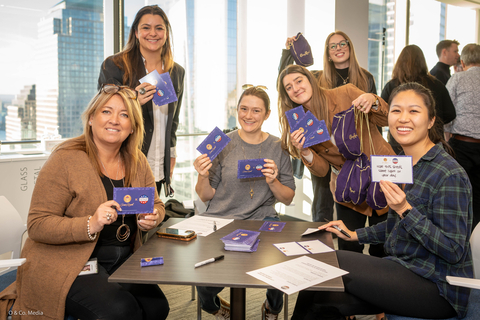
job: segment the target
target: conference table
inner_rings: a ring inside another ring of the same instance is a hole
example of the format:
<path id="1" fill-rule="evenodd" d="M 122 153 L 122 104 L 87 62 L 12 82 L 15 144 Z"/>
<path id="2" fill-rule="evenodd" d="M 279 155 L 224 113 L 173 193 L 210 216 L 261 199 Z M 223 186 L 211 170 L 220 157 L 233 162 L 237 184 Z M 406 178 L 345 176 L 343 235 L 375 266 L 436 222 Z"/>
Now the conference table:
<path id="1" fill-rule="evenodd" d="M 129 258 L 126 262 L 109 277 L 109 282 L 149 284 L 184 285 L 224 287 L 230 287 L 231 319 L 245 319 L 246 301 L 246 288 L 268 289 L 273 287 L 245 273 L 251 271 L 300 257 L 300 256 L 286 256 L 272 245 L 278 243 L 318 239 L 333 249 L 332 233 L 321 231 L 305 236 L 300 236 L 309 228 L 315 228 L 322 224 L 318 222 L 288 221 L 281 232 L 270 232 L 262 231 L 259 237 L 260 241 L 257 251 L 252 253 L 226 251 L 220 238 L 238 229 L 258 231 L 264 221 L 248 220 L 236 220 L 206 237 L 200 237 L 188 242 L 172 239 L 160 238 L 154 235 Z M 343 279 L 339 277 L 311 287 L 307 290 L 324 291 L 344 291 Z M 338 262 L 335 251 L 317 254 L 307 254 L 312 258 L 338 268 Z M 164 264 L 158 266 L 140 267 L 140 258 L 158 257 L 163 256 Z M 193 267 L 198 262 L 224 254 L 224 259 L 197 268 Z M 168 227 L 182 220 L 171 218 L 161 226 Z M 287 306 L 284 306 L 284 314 L 288 315 Z"/>

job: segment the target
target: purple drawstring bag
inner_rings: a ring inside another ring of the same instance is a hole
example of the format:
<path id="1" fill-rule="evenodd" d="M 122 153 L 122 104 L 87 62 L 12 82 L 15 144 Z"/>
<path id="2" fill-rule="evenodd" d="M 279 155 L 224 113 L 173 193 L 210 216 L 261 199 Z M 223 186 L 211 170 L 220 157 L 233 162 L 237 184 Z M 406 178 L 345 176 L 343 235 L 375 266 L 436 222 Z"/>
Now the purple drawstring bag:
<path id="1" fill-rule="evenodd" d="M 292 56 L 297 64 L 306 67 L 313 65 L 313 57 L 311 48 L 309 44 L 303 35 L 299 32 L 296 37 L 296 39 L 290 47 L 289 49 Z"/>
<path id="2" fill-rule="evenodd" d="M 367 156 L 363 153 L 354 160 L 346 160 L 346 161 L 337 177 L 335 197 L 338 202 L 351 202 L 355 204 L 360 204 L 364 202 L 367 196 L 367 191 L 371 181 L 371 173 L 370 162 Z"/>
<path id="3" fill-rule="evenodd" d="M 341 169 L 337 177 L 336 183 L 335 194 L 335 198 L 337 202 L 350 202 L 349 180 L 351 176 L 354 165 L 355 160 L 346 160 Z"/>
<path id="4" fill-rule="evenodd" d="M 335 115 L 332 122 L 332 130 L 335 141 L 340 153 L 348 160 L 354 160 L 362 154 L 360 140 L 357 134 L 355 123 L 355 108 L 353 105 L 350 108 Z"/>

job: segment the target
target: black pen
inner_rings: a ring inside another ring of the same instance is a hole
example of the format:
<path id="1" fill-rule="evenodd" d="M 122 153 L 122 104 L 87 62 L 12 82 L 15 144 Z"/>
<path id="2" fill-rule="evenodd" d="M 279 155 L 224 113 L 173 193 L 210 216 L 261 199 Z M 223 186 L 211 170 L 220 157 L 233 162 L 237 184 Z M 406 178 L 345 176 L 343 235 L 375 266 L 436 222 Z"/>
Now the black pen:
<path id="1" fill-rule="evenodd" d="M 345 231 L 336 225 L 332 225 L 332 227 L 339 231 L 343 234 L 349 238 L 351 238 L 351 236 Z M 328 219 L 325 218 L 323 219 L 327 222 L 331 222 Z"/>
<path id="2" fill-rule="evenodd" d="M 205 260 L 201 262 L 195 264 L 195 268 L 205 265 L 209 263 L 210 263 L 220 260 L 224 258 L 224 255 L 223 255 L 216 257 Z"/>
<path id="3" fill-rule="evenodd" d="M 217 228 L 216 221 L 213 221 L 213 231 L 216 232 L 217 230 Z"/>

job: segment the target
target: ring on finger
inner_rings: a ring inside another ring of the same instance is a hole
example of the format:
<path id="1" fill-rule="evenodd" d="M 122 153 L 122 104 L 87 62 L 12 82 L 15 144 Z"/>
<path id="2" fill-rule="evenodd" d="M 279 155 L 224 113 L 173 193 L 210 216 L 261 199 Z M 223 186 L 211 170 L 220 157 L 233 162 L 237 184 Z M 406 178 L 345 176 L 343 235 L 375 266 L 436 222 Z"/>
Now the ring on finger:
<path id="1" fill-rule="evenodd" d="M 139 92 L 141 95 L 144 95 L 146 91 L 144 87 L 140 89 Z"/>

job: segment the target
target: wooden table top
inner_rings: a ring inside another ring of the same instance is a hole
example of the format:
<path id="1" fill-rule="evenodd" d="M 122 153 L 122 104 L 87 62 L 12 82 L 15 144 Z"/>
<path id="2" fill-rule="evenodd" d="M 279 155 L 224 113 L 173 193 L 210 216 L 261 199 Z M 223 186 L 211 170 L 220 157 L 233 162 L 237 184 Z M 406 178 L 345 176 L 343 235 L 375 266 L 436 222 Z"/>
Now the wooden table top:
<path id="1" fill-rule="evenodd" d="M 281 232 L 270 232 L 262 231 L 259 237 L 260 241 L 257 251 L 252 253 L 226 251 L 220 238 L 238 229 L 244 229 L 258 231 L 264 221 L 246 220 L 236 220 L 206 237 L 198 237 L 190 242 L 161 238 L 154 235 L 127 260 L 124 264 L 109 277 L 109 282 L 185 285 L 208 286 L 220 286 L 236 288 L 273 288 L 267 284 L 247 274 L 247 272 L 300 257 L 301 256 L 286 256 L 272 244 L 286 242 L 311 240 L 318 239 L 327 245 L 333 248 L 332 234 L 322 231 L 304 237 L 299 236 L 308 228 L 318 227 L 322 223 L 314 222 L 307 222 L 287 221 L 285 226 Z M 307 290 L 326 291 L 344 291 L 343 280 L 339 277 L 311 287 Z M 309 254 L 308 256 L 338 268 L 338 263 L 335 251 L 318 254 Z M 164 256 L 164 265 L 158 266 L 140 267 L 140 258 Z M 195 263 L 220 255 L 225 255 L 224 259 L 194 269 Z M 162 227 L 167 227 L 182 220 L 170 218 Z"/>

